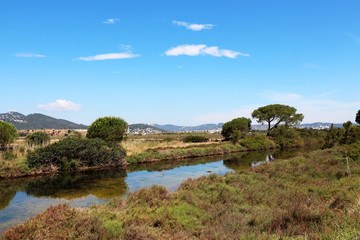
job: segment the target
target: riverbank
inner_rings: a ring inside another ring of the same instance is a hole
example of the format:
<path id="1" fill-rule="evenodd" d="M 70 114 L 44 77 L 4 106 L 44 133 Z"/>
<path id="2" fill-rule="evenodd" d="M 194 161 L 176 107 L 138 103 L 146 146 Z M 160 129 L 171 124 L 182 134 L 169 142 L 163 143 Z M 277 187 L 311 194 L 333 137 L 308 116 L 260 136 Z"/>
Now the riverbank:
<path id="1" fill-rule="evenodd" d="M 98 169 L 123 166 L 125 169 L 127 165 L 149 163 L 165 161 L 180 161 L 184 159 L 221 155 L 232 153 L 265 150 L 279 148 L 280 146 L 273 140 L 267 137 L 263 134 L 255 134 L 246 137 L 236 144 L 225 142 L 216 141 L 203 143 L 182 143 L 178 141 L 163 141 L 168 138 L 163 139 L 147 140 L 139 143 L 138 139 L 129 145 L 128 141 L 124 144 L 127 152 L 130 150 L 131 155 L 126 156 L 120 165 L 115 162 L 98 164 L 94 166 L 78 166 L 74 169 L 69 169 L 75 171 L 81 171 L 91 169 Z M 30 168 L 28 163 L 25 157 L 21 157 L 13 160 L 0 160 L 0 179 L 7 179 L 56 173 L 65 171 L 53 165 L 42 166 L 35 168 Z M 317 141 L 301 141 L 288 145 L 283 148 L 288 148 L 301 147 L 305 145 L 315 145 L 320 143 Z M 68 168 L 71 168 L 71 157 L 65 162 Z M 42 162 L 48 161 L 45 157 Z M 33 158 L 34 163 L 37 158 Z"/>
<path id="2" fill-rule="evenodd" d="M 179 160 L 187 158 L 205 157 L 208 156 L 222 155 L 230 153 L 266 150 L 275 148 L 275 144 L 269 141 L 267 144 L 263 144 L 253 149 L 245 147 L 239 144 L 221 143 L 209 145 L 202 145 L 194 147 L 183 148 L 177 149 L 179 148 L 159 149 L 152 149 L 143 153 L 133 154 L 125 159 L 128 163 L 133 164 L 149 163 L 154 162 Z"/>
<path id="3" fill-rule="evenodd" d="M 127 164 L 123 165 L 124 169 L 128 165 L 151 163 L 165 161 L 178 161 L 184 159 L 221 155 L 231 153 L 251 151 L 259 150 L 274 149 L 276 145 L 270 144 L 266 147 L 262 146 L 257 149 L 248 149 L 238 144 L 220 143 L 214 143 L 212 144 L 200 145 L 198 144 L 194 147 L 190 146 L 186 148 L 174 148 L 152 149 L 142 153 L 134 154 L 125 158 Z M 19 158 L 15 160 L 0 161 L 0 179 L 7 179 L 25 177 L 52 174 L 60 172 L 64 172 L 56 168 L 36 169 L 30 169 L 28 166 L 25 158 Z M 103 169 L 111 167 L 117 167 L 119 166 L 105 164 L 104 165 L 89 167 L 80 167 L 74 171 L 82 171 L 92 169 Z"/>
<path id="4" fill-rule="evenodd" d="M 70 237 L 82 239 L 110 238 L 131 239 L 188 239 L 192 238 L 211 239 L 247 238 L 254 239 L 278 239 L 282 237 L 296 238 L 300 237 L 328 239 L 332 238 L 353 239 L 360 235 L 359 191 L 360 187 L 360 163 L 350 160 L 350 175 L 347 169 L 345 157 L 341 148 L 325 150 L 311 152 L 292 159 L 276 161 L 236 173 L 228 173 L 223 177 L 214 175 L 184 182 L 176 192 L 170 193 L 164 187 L 155 186 L 150 189 L 142 189 L 130 195 L 125 199 L 115 198 L 108 203 L 87 208 L 71 208 L 67 205 L 61 205 L 50 208 L 41 214 L 26 222 L 3 233 L 3 239 L 43 238 Z"/>

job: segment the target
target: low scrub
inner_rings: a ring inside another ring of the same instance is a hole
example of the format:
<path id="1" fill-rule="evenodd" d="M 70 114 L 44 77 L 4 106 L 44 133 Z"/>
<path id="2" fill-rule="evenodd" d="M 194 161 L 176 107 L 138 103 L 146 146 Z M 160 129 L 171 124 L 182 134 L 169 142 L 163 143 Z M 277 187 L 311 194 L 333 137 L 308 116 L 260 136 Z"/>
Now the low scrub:
<path id="1" fill-rule="evenodd" d="M 270 135 L 274 140 L 277 146 L 283 149 L 288 148 L 304 146 L 304 141 L 305 140 L 300 137 L 300 133 L 294 128 L 289 128 L 284 125 L 280 126 L 277 127 L 272 130 L 271 129 Z"/>
<path id="2" fill-rule="evenodd" d="M 2 152 L 2 156 L 4 160 L 14 160 L 18 157 L 17 156 L 14 152 L 7 150 L 9 151 L 4 151 Z"/>
<path id="3" fill-rule="evenodd" d="M 360 210 L 359 206 L 360 178 L 360 164 L 357 160 L 351 162 L 352 175 L 347 175 L 346 160 L 343 154 L 343 147 L 304 154 L 289 160 L 274 161 L 251 169 L 234 173 L 228 173 L 224 176 L 212 175 L 195 179 L 187 179 L 174 194 L 162 187 L 154 186 L 149 189 L 142 189 L 130 194 L 127 198 L 115 198 L 106 204 L 93 206 L 89 209 L 71 208 L 66 205 L 51 207 L 43 213 L 20 225 L 7 230 L 2 235 L 3 239 L 32 239 L 41 237 L 46 239 L 67 238 L 94 239 L 358 239 L 360 235 Z"/>
<path id="4" fill-rule="evenodd" d="M 350 157 L 353 161 L 357 161 L 360 162 L 360 141 L 359 141 L 355 143 L 350 145 L 346 145 L 344 148 L 344 152 L 345 156 Z"/>
<path id="5" fill-rule="evenodd" d="M 27 135 L 26 138 L 26 143 L 30 146 L 42 146 L 50 143 L 50 135 L 45 132 L 39 131 Z"/>
<path id="6" fill-rule="evenodd" d="M 224 154 L 228 153 L 244 151 L 244 149 L 241 145 L 225 144 L 219 145 L 218 143 L 213 145 L 209 145 L 198 147 L 187 148 L 181 149 L 174 149 L 170 151 L 165 152 L 161 152 L 158 150 L 154 150 L 152 149 L 145 152 L 131 155 L 126 158 L 126 161 L 130 163 L 141 163 L 154 162 L 164 160 L 173 160 L 187 158 L 208 156 Z"/>
<path id="7" fill-rule="evenodd" d="M 241 146 L 248 150 L 264 150 L 274 148 L 274 145 L 272 141 L 267 138 L 265 134 L 252 134 L 244 137 L 245 138 L 240 141 Z"/>
<path id="8" fill-rule="evenodd" d="M 2 178 L 6 178 L 12 176 L 16 176 L 25 175 L 31 172 L 31 170 L 28 166 L 27 162 L 25 158 L 18 158 L 9 160 L 3 159 L 2 160 L 0 156 L 0 179 Z"/>
<path id="9" fill-rule="evenodd" d="M 203 136 L 202 136 L 191 135 L 187 136 L 183 138 L 183 142 L 187 143 L 191 142 L 193 143 L 204 142 L 208 142 L 209 140 L 208 138 Z"/>
<path id="10" fill-rule="evenodd" d="M 27 158 L 28 164 L 30 168 L 47 168 L 53 166 L 61 170 L 72 170 L 78 167 L 86 166 L 111 165 L 123 165 L 124 163 L 125 151 L 121 148 L 113 144 L 106 143 L 105 141 L 98 139 L 89 139 L 67 138 L 65 139 L 45 147 L 39 148 L 28 154 Z"/>

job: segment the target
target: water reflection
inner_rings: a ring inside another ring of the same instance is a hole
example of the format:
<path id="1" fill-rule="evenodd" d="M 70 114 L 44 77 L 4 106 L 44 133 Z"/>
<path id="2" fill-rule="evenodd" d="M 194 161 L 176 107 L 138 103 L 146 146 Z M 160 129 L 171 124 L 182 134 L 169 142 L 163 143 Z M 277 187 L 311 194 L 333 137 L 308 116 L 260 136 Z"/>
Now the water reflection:
<path id="1" fill-rule="evenodd" d="M 120 197 L 139 188 L 150 187 L 155 184 L 166 186 L 171 191 L 175 191 L 183 181 L 190 177 L 195 178 L 213 173 L 222 175 L 230 171 L 237 171 L 245 169 L 273 159 L 283 159 L 295 156 L 301 152 L 309 150 L 295 149 L 291 149 L 284 151 L 254 152 L 231 154 L 223 156 L 219 156 L 158 163 L 136 166 L 129 166 L 127 170 L 122 169 L 94 170 L 72 173 L 63 173 L 50 176 L 36 177 L 21 179 L 15 179 L 4 181 L 0 181 L 0 233 L 10 226 L 24 221 L 30 217 L 41 212 L 51 205 L 58 204 L 65 201 L 74 206 L 88 206 L 94 203 L 101 203 L 113 197 Z"/>

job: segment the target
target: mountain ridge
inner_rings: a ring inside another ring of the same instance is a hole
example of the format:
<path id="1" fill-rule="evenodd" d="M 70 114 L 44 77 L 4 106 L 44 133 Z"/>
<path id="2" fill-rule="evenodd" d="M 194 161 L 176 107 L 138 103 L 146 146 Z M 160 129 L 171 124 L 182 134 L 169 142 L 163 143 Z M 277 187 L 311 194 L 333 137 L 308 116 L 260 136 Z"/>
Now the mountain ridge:
<path id="1" fill-rule="evenodd" d="M 9 112 L 0 114 L 0 120 L 14 124 L 17 129 L 20 130 L 46 129 L 86 129 L 89 127 L 83 124 L 79 124 L 63 119 L 59 119 L 42 114 L 38 113 L 34 113 L 26 115 L 16 112 Z"/>

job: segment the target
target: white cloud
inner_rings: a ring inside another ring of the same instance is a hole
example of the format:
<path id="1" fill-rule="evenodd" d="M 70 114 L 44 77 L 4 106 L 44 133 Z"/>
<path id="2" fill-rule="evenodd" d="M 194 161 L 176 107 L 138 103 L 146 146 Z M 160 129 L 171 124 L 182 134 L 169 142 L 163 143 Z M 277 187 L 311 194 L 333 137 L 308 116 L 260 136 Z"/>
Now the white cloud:
<path id="1" fill-rule="evenodd" d="M 175 24 L 176 25 L 186 27 L 184 28 L 189 29 L 195 31 L 200 31 L 204 29 L 211 29 L 216 25 L 210 24 L 201 24 L 189 23 L 182 21 L 175 21 L 174 19 L 173 24 Z"/>
<path id="2" fill-rule="evenodd" d="M 107 24 L 116 24 L 114 23 L 120 20 L 116 18 L 111 18 L 109 19 L 108 19 L 102 22 L 102 23 Z"/>
<path id="3" fill-rule="evenodd" d="M 208 47 L 205 45 L 202 44 L 198 45 L 181 45 L 170 49 L 165 52 L 165 55 L 169 56 L 173 56 L 186 55 L 190 56 L 205 55 L 209 55 L 217 57 L 222 57 L 222 56 L 230 58 L 235 58 L 238 56 L 250 56 L 249 54 L 225 49 L 220 49 L 216 46 Z"/>
<path id="4" fill-rule="evenodd" d="M 115 53 L 101 54 L 93 56 L 85 57 L 81 57 L 77 58 L 77 60 L 90 61 L 104 60 L 115 59 L 123 59 L 139 57 L 141 55 L 126 52 L 124 53 Z"/>
<path id="5" fill-rule="evenodd" d="M 70 101 L 64 100 L 56 100 L 55 102 L 47 104 L 40 104 L 36 106 L 40 109 L 42 109 L 48 111 L 59 111 L 63 112 L 72 111 L 79 111 L 82 107 L 82 105 L 74 103 Z"/>
<path id="6" fill-rule="evenodd" d="M 47 56 L 35 53 L 15 53 L 14 56 L 19 57 L 34 58 L 43 58 Z"/>

